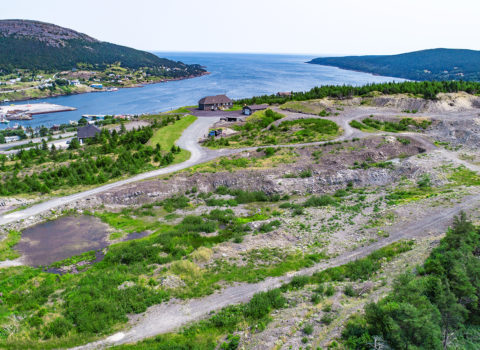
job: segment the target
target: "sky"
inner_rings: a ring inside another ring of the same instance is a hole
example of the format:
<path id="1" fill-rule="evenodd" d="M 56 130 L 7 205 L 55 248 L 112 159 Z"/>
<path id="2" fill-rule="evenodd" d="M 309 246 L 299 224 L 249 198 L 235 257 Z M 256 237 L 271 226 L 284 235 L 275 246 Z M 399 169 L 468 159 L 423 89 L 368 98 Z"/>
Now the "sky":
<path id="1" fill-rule="evenodd" d="M 272 0 L 83 0 L 0 0 L 0 19 L 31 19 L 52 23 L 79 31 L 101 40 L 149 51 L 179 51 L 314 54 L 332 55 L 391 54 L 438 47 L 480 49 L 478 37 L 478 19 L 480 12 L 480 1 L 476 0 Z"/>

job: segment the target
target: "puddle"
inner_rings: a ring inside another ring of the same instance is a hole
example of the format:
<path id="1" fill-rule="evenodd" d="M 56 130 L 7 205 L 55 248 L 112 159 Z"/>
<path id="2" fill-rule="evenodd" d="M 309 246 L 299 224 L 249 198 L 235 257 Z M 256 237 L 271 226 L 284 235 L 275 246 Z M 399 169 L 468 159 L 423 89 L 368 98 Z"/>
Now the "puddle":
<path id="1" fill-rule="evenodd" d="M 89 266 L 102 260 L 105 256 L 105 255 L 102 250 L 100 250 L 95 252 L 95 259 L 91 261 L 85 262 L 80 262 L 79 264 L 66 267 L 55 268 L 57 267 L 44 268 L 44 271 L 50 273 L 56 274 L 63 275 L 67 273 L 72 273 L 74 274 L 79 273 L 79 267 L 82 266 Z"/>
<path id="2" fill-rule="evenodd" d="M 135 232 L 127 235 L 122 241 L 128 241 L 136 239 L 139 239 L 147 236 L 150 234 L 147 232 Z"/>
<path id="3" fill-rule="evenodd" d="M 20 253 L 25 264 L 32 266 L 44 266 L 63 259 L 89 251 L 96 250 L 100 250 L 108 246 L 107 238 L 111 230 L 108 225 L 104 223 L 99 219 L 93 216 L 85 216 L 66 216 L 53 221 L 42 223 L 26 229 L 22 233 L 21 241 L 13 248 Z"/>

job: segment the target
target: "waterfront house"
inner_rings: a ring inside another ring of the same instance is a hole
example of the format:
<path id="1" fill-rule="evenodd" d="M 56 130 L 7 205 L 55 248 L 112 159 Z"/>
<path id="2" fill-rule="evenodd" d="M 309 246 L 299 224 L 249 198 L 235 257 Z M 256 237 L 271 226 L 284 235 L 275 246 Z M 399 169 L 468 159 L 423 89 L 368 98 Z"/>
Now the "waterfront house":
<path id="1" fill-rule="evenodd" d="M 74 86 L 78 86 L 80 85 L 80 81 L 77 79 L 69 81 L 69 85 Z"/>
<path id="2" fill-rule="evenodd" d="M 77 137 L 81 145 L 82 144 L 83 144 L 85 140 L 95 137 L 97 133 L 100 133 L 101 131 L 99 128 L 92 124 L 87 124 L 87 125 L 83 127 L 79 127 L 77 130 Z"/>
<path id="3" fill-rule="evenodd" d="M 20 136 L 16 136 L 17 135 L 13 136 L 6 136 L 4 137 L 5 141 L 5 143 L 9 143 L 19 141 L 21 139 Z"/>
<path id="4" fill-rule="evenodd" d="M 198 101 L 200 111 L 201 110 L 215 110 L 227 108 L 227 109 L 232 107 L 233 105 L 233 101 L 225 95 L 217 95 L 215 96 L 208 96 L 201 99 Z"/>
<path id="5" fill-rule="evenodd" d="M 92 84 L 89 86 L 95 89 L 103 89 L 103 84 Z"/>
<path id="6" fill-rule="evenodd" d="M 257 111 L 262 110 L 264 110 L 268 108 L 268 104 L 262 104 L 260 105 L 247 105 L 242 108 L 242 114 L 247 116 L 252 114 Z"/>

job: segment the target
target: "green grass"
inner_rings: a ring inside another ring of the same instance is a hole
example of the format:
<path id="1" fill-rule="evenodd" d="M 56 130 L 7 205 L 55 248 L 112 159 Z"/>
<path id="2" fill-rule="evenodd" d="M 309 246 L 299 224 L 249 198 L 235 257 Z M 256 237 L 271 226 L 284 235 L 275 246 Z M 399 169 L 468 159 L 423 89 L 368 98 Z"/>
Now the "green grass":
<path id="1" fill-rule="evenodd" d="M 368 132 L 376 131 L 397 132 L 409 131 L 411 127 L 412 128 L 417 131 L 421 131 L 425 129 L 433 123 L 429 120 L 420 118 L 401 118 L 399 122 L 386 121 L 375 119 L 371 116 L 370 118 L 365 118 L 361 121 L 354 120 L 349 123 L 352 127 Z"/>
<path id="2" fill-rule="evenodd" d="M 324 111 L 325 111 L 325 107 L 321 100 L 313 100 L 309 101 L 289 101 L 284 104 L 280 106 L 281 109 L 294 111 L 307 114 L 318 115 Z"/>
<path id="3" fill-rule="evenodd" d="M 336 123 L 325 119 L 313 118 L 283 121 L 284 115 L 268 109 L 256 112 L 248 118 L 246 124 L 233 126 L 237 132 L 236 134 L 231 136 L 207 140 L 204 145 L 211 148 L 238 147 L 251 146 L 260 146 L 308 142 L 327 141 L 331 140 L 341 134 L 341 130 Z M 274 124 L 275 121 L 280 121 L 278 125 Z"/>
<path id="4" fill-rule="evenodd" d="M 271 320 L 269 316 L 273 310 L 280 309 L 286 306 L 287 301 L 278 288 L 270 291 L 255 294 L 249 302 L 244 304 L 228 306 L 215 313 L 206 320 L 198 321 L 176 333 L 169 333 L 145 340 L 135 344 L 123 345 L 112 348 L 115 349 L 130 350 L 128 349 L 143 350 L 151 349 L 162 350 L 168 350 L 172 349 L 181 350 L 213 350 L 217 348 L 228 350 L 233 350 L 238 348 L 239 336 L 229 335 L 222 343 L 221 341 L 227 334 L 232 333 L 238 329 L 247 328 L 257 331 L 262 331 Z"/>
<path id="5" fill-rule="evenodd" d="M 96 256 L 95 251 L 90 251 L 74 256 L 60 261 L 58 261 L 50 265 L 52 267 L 57 267 L 73 265 L 83 261 L 91 261 L 95 260 Z"/>
<path id="6" fill-rule="evenodd" d="M 387 261 L 400 254 L 411 249 L 413 242 L 397 242 L 378 250 L 366 257 L 347 264 L 325 270 L 312 276 L 295 276 L 290 283 L 279 288 L 256 294 L 247 304 L 234 305 L 224 308 L 212 315 L 208 319 L 196 322 L 182 329 L 177 333 L 170 333 L 162 335 L 133 344 L 114 347 L 114 349 L 129 350 L 138 350 L 155 349 L 159 350 L 176 349 L 209 350 L 218 349 L 237 349 L 237 343 L 234 337 L 226 335 L 239 331 L 251 330 L 262 331 L 271 320 L 270 313 L 274 310 L 283 308 L 287 305 L 287 301 L 283 294 L 285 291 L 301 289 L 308 284 L 320 283 L 316 294 L 320 300 L 320 294 L 333 295 L 335 290 L 331 284 L 325 289 L 324 281 L 339 281 L 349 278 L 353 280 L 364 280 L 380 269 L 382 262 Z M 303 333 L 309 335 L 314 331 L 311 325 L 307 324 L 302 329 Z M 325 318 L 324 323 L 332 322 Z M 324 308 L 325 313 L 331 309 Z M 226 336 L 226 341 L 222 343 L 222 341 Z"/>
<path id="7" fill-rule="evenodd" d="M 15 259 L 15 258 L 19 257 L 19 253 L 12 249 L 20 240 L 22 234 L 18 231 L 13 230 L 9 232 L 7 236 L 4 240 L 0 241 L 0 261 L 9 260 Z"/>
<path id="8" fill-rule="evenodd" d="M 242 110 L 243 106 L 242 108 L 242 105 L 234 105 L 230 108 L 225 110 L 226 111 L 237 111 Z"/>
<path id="9" fill-rule="evenodd" d="M 480 186 L 480 176 L 474 171 L 470 170 L 463 166 L 462 166 L 455 169 L 454 170 L 448 178 L 456 184 L 454 185 L 462 186 L 460 185 L 469 186 Z"/>
<path id="10" fill-rule="evenodd" d="M 185 107 L 180 107 L 176 109 L 169 111 L 165 112 L 165 114 L 188 114 L 192 112 L 188 109 L 191 108 L 195 108 L 198 106 L 183 106 Z"/>
<path id="11" fill-rule="evenodd" d="M 169 151 L 175 143 L 180 137 L 185 129 L 193 123 L 197 118 L 191 115 L 187 115 L 189 116 L 184 117 L 172 124 L 162 128 L 158 129 L 154 134 L 150 140 L 148 144 L 152 146 L 159 144 L 162 150 Z M 186 155 L 182 156 L 185 157 Z"/>

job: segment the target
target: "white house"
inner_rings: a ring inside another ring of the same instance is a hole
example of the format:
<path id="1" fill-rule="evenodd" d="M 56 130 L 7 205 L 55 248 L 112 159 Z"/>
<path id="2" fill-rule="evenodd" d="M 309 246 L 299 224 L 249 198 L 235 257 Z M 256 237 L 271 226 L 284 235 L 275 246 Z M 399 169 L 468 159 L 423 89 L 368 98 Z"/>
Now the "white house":
<path id="1" fill-rule="evenodd" d="M 16 142 L 14 141 L 19 141 L 20 139 L 20 137 L 18 136 L 5 136 L 5 142 L 7 143 Z"/>

